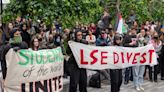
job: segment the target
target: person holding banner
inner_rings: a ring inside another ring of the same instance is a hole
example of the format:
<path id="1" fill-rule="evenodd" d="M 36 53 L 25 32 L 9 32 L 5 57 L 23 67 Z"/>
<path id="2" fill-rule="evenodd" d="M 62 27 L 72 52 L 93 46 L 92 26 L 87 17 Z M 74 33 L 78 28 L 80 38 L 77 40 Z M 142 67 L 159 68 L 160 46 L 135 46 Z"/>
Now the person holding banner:
<path id="1" fill-rule="evenodd" d="M 79 91 L 82 92 L 87 92 L 87 76 L 86 69 L 80 68 L 78 66 L 76 62 L 75 58 L 71 52 L 71 55 L 68 61 L 69 72 L 70 76 L 70 81 L 69 92 L 77 92 L 77 86 L 79 83 Z M 84 44 L 88 44 L 88 42 L 82 39 L 82 32 L 80 31 L 76 31 L 75 34 L 75 42 L 84 43 Z"/>
<path id="2" fill-rule="evenodd" d="M 133 30 L 130 30 L 128 34 L 127 34 L 123 40 L 123 46 L 126 47 L 138 47 L 136 35 L 136 29 L 134 28 L 131 29 Z M 133 80 L 132 69 L 132 67 L 129 67 L 125 69 L 125 80 L 124 84 L 128 84 L 128 83 L 130 79 Z"/>
<path id="3" fill-rule="evenodd" d="M 162 47 L 162 43 L 161 40 L 160 40 L 157 32 L 154 32 L 152 38 L 149 43 L 149 44 L 153 44 L 156 54 L 158 62 L 160 62 L 159 57 L 159 55 L 162 53 L 160 52 Z M 157 77 L 159 70 L 159 65 L 157 65 L 159 64 L 155 65 L 152 67 L 153 66 L 149 66 L 149 75 L 150 81 L 153 81 L 153 79 L 155 83 L 156 81 L 157 83 Z M 152 75 L 153 71 L 153 67 L 154 67 L 154 75 L 154 79 L 151 77 L 153 77 Z"/>
<path id="4" fill-rule="evenodd" d="M 161 75 L 161 80 L 164 80 L 164 61 L 161 60 L 164 60 L 164 32 L 163 32 L 160 38 L 162 42 L 162 46 L 160 58 L 160 63 Z M 163 27 L 163 29 L 164 29 L 164 28 Z"/>
<path id="5" fill-rule="evenodd" d="M 122 82 L 122 69 L 110 69 L 110 73 L 111 83 L 111 92 L 119 92 L 120 90 L 120 89 Z M 122 41 L 122 37 L 120 35 L 116 35 L 115 34 L 114 39 L 113 45 L 116 46 L 121 46 Z"/>
<path id="6" fill-rule="evenodd" d="M 17 51 L 20 49 L 28 49 L 28 45 L 24 42 L 22 40 L 21 34 L 19 33 L 21 33 L 18 28 L 15 28 L 11 31 L 9 44 L 8 44 L 3 48 L 5 49 L 1 52 L 2 54 L 2 60 L 1 64 L 2 68 L 3 79 L 5 79 L 6 78 L 7 70 L 6 57 L 5 56 L 9 50 L 9 49 L 13 48 L 16 52 Z"/>
<path id="7" fill-rule="evenodd" d="M 104 30 L 101 31 L 100 36 L 99 38 L 97 38 L 97 40 L 96 40 L 96 46 L 102 46 L 103 47 L 103 46 L 109 46 L 110 44 L 109 40 L 108 40 L 106 32 Z M 109 69 L 105 69 L 105 70 L 100 70 L 99 73 L 104 76 L 105 79 L 107 79 L 110 82 L 110 74 L 109 74 Z M 101 79 L 101 78 L 100 79 Z M 100 80 L 101 81 L 101 80 Z"/>
<path id="8" fill-rule="evenodd" d="M 132 67 L 133 75 L 133 79 L 134 85 L 137 91 L 142 91 L 140 90 L 144 91 L 144 88 L 142 86 L 144 73 L 145 71 L 145 65 L 137 65 Z M 140 47 L 144 46 L 145 42 L 144 44 L 145 41 L 144 34 L 143 35 L 144 31 L 146 30 L 142 29 L 141 32 L 143 32 L 138 34 L 137 37 L 137 42 L 139 46 Z"/>

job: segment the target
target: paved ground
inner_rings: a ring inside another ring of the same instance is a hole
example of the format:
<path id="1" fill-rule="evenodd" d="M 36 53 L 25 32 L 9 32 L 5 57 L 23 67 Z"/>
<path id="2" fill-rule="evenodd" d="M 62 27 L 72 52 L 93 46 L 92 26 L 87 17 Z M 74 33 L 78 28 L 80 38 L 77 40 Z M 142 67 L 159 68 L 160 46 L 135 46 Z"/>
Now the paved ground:
<path id="1" fill-rule="evenodd" d="M 163 81 L 159 79 L 160 80 L 156 83 L 150 82 L 147 80 L 145 80 L 143 86 L 145 89 L 145 91 L 143 92 L 164 92 L 164 81 Z M 131 82 L 127 85 L 122 84 L 120 92 L 137 92 L 134 88 L 133 83 Z M 101 89 L 92 88 L 88 88 L 88 92 L 110 92 L 110 85 L 102 84 L 103 85 Z"/>
<path id="2" fill-rule="evenodd" d="M 144 92 L 164 92 L 164 81 L 160 80 L 160 76 L 157 77 L 159 78 L 157 83 L 148 81 L 149 80 L 144 80 L 144 82 L 143 86 L 145 90 Z M 99 88 L 94 88 L 88 87 L 88 92 L 110 92 L 110 85 L 106 83 L 108 82 L 106 81 L 102 81 L 102 88 L 97 89 Z M 128 85 L 124 85 L 124 84 L 123 82 L 121 88 L 120 92 L 137 92 L 134 88 L 133 82 L 130 81 Z M 64 79 L 65 81 L 64 85 L 65 83 L 66 85 L 65 84 L 62 92 L 68 92 L 69 88 L 69 77 L 68 79 Z M 94 74 L 94 72 L 88 72 L 88 75 L 90 75 Z"/>

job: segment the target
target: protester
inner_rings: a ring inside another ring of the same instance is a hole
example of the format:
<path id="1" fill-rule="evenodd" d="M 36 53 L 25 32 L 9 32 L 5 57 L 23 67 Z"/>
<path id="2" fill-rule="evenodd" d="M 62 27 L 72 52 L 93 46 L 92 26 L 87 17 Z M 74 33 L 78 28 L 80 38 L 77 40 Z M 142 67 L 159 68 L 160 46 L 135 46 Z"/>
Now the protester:
<path id="1" fill-rule="evenodd" d="M 31 37 L 29 33 L 27 31 L 27 25 L 26 24 L 22 24 L 21 27 L 21 31 L 22 41 L 26 42 L 28 45 L 29 47 L 30 45 Z"/>
<path id="2" fill-rule="evenodd" d="M 136 35 L 136 30 L 133 28 L 125 37 L 123 41 L 123 46 L 126 47 L 138 47 Z M 130 79 L 132 80 L 133 76 L 132 78 L 132 69 L 133 68 L 129 67 L 125 69 L 125 79 L 124 84 L 128 84 Z"/>
<path id="3" fill-rule="evenodd" d="M 136 15 L 133 10 L 131 10 L 130 15 L 127 21 L 127 23 L 130 29 L 133 25 L 133 23 L 136 19 Z"/>
<path id="4" fill-rule="evenodd" d="M 82 92 L 87 92 L 87 76 L 86 69 L 79 68 L 73 55 L 72 53 L 68 61 L 69 69 L 70 79 L 69 92 L 77 92 L 77 85 L 79 85 L 79 91 Z M 75 34 L 75 42 L 77 42 L 87 44 L 88 42 L 82 39 L 82 32 L 80 31 L 76 31 Z"/>
<path id="5" fill-rule="evenodd" d="M 4 42 L 9 42 L 10 36 L 11 30 L 12 32 L 14 25 L 13 27 L 13 23 L 9 22 L 11 23 L 8 23 L 8 25 L 6 29 L 4 31 L 5 35 Z"/>
<path id="6" fill-rule="evenodd" d="M 46 41 L 49 41 L 49 35 L 51 35 L 52 33 L 53 37 L 56 35 L 56 29 L 54 25 L 52 25 L 50 29 L 46 32 L 45 37 L 46 35 Z"/>
<path id="7" fill-rule="evenodd" d="M 107 33 L 106 35 L 105 31 L 102 31 L 99 38 L 97 38 L 96 42 L 96 46 L 108 46 L 109 44 L 108 40 L 107 39 Z"/>
<path id="8" fill-rule="evenodd" d="M 145 66 L 143 65 L 137 65 L 132 67 L 133 73 L 133 79 L 134 85 L 137 91 L 139 91 L 143 90 L 144 92 L 144 88 L 142 86 L 144 73 L 145 71 Z M 138 41 L 136 42 L 138 42 L 138 46 L 140 47 L 144 46 L 145 42 L 144 44 L 145 39 L 144 36 L 144 31 L 142 28 L 141 33 L 140 32 L 137 36 Z"/>
<path id="9" fill-rule="evenodd" d="M 95 44 L 96 40 L 96 39 L 95 35 L 92 34 L 92 30 L 91 32 L 89 29 L 88 34 L 86 37 L 86 41 L 88 41 L 88 43 L 92 45 L 93 44 Z"/>
<path id="10" fill-rule="evenodd" d="M 42 34 L 38 34 L 37 37 L 39 41 L 40 45 L 39 44 L 39 49 L 46 49 L 47 47 L 47 43 L 45 38 Z"/>
<path id="11" fill-rule="evenodd" d="M 110 69 L 110 73 L 111 83 L 111 92 L 120 92 L 120 88 L 122 83 L 122 69 Z M 114 39 L 113 45 L 116 46 L 121 46 L 122 44 L 122 37 L 120 35 L 116 35 L 115 34 Z"/>
<path id="12" fill-rule="evenodd" d="M 89 29 L 93 34 L 94 35 L 96 35 L 96 25 L 93 23 L 91 23 Z"/>
<path id="13" fill-rule="evenodd" d="M 3 38 L 3 32 L 4 34 L 1 22 L 0 24 L 0 46 L 1 46 L 3 42 L 2 38 L 3 40 L 2 36 Z"/>
<path id="14" fill-rule="evenodd" d="M 107 33 L 106 35 L 105 31 L 101 31 L 100 37 L 98 38 L 97 38 L 96 42 L 96 46 L 103 46 L 101 47 L 105 46 L 109 46 L 110 45 L 108 40 L 107 37 Z M 109 71 L 110 73 L 109 69 L 104 69 L 106 70 L 100 70 L 99 73 L 104 76 L 104 78 L 108 80 L 109 82 L 107 83 L 110 83 L 110 78 Z M 100 81 L 101 81 L 101 80 L 100 79 Z"/>
<path id="15" fill-rule="evenodd" d="M 162 53 L 160 51 L 162 47 L 162 42 L 160 40 L 157 32 L 154 32 L 153 36 L 152 34 L 152 38 L 149 43 L 149 44 L 153 44 L 153 45 L 155 49 L 156 54 L 158 62 L 159 63 L 160 62 L 159 59 L 159 55 Z M 152 68 L 152 66 L 149 67 L 149 77 L 150 81 L 158 82 L 157 81 L 157 77 L 159 70 L 159 64 L 156 65 L 155 64 Z M 152 70 L 153 68 L 154 67 L 154 71 Z M 152 75 L 153 72 L 154 75 Z M 152 77 L 153 77 L 153 78 L 152 79 Z"/>
<path id="16" fill-rule="evenodd" d="M 115 34 L 113 30 L 111 29 L 108 34 L 108 40 L 110 43 L 108 44 L 112 44 L 114 39 Z"/>
<path id="17" fill-rule="evenodd" d="M 57 33 L 54 38 L 54 43 L 56 47 L 61 46 L 62 36 L 58 33 Z"/>
<path id="18" fill-rule="evenodd" d="M 51 33 L 49 36 L 49 38 L 47 44 L 47 49 L 52 49 L 57 47 L 54 43 L 54 37 Z"/>
<path id="19" fill-rule="evenodd" d="M 161 80 L 164 80 L 164 61 L 163 63 L 164 57 L 164 33 L 160 36 L 160 40 L 162 41 L 162 46 L 160 58 L 160 66 L 161 76 Z"/>
<path id="20" fill-rule="evenodd" d="M 91 45 L 102 46 L 100 47 L 106 46 L 110 46 L 112 45 L 117 46 L 132 47 L 132 48 L 144 46 L 148 44 L 153 44 L 159 63 L 158 65 L 152 66 L 147 65 L 145 69 L 145 66 L 138 65 L 131 67 L 126 68 L 124 73 L 125 77 L 124 80 L 124 84 L 128 84 L 129 80 L 133 80 L 136 91 L 144 90 L 143 85 L 142 87 L 143 81 L 143 76 L 144 70 L 149 69 L 149 77 L 150 81 L 154 81 L 157 82 L 157 76 L 160 68 L 161 80 L 164 80 L 164 62 L 162 62 L 164 59 L 164 32 L 159 21 L 155 22 L 146 21 L 140 28 L 139 20 L 137 21 L 136 15 L 133 10 L 128 18 L 128 19 L 124 25 L 126 29 L 131 30 L 126 34 L 118 34 L 113 28 L 111 22 L 112 18 L 107 10 L 104 10 L 103 14 L 97 24 L 95 23 L 84 24 L 79 22 L 76 22 L 73 30 L 69 29 L 62 30 L 62 26 L 58 20 L 51 24 L 47 26 L 42 19 L 38 19 L 38 23 L 28 18 L 22 16 L 18 16 L 15 21 L 10 22 L 6 25 L 6 29 L 0 25 L 0 47 L 1 45 L 0 54 L 0 59 L 2 68 L 3 78 L 4 80 L 6 77 L 7 68 L 6 65 L 6 58 L 5 56 L 11 47 L 16 51 L 22 49 L 26 49 L 30 45 L 32 50 L 37 51 L 41 49 L 52 49 L 57 47 L 61 47 L 65 58 L 64 63 L 64 76 L 66 75 L 65 79 L 69 74 L 70 78 L 70 83 L 69 92 L 77 92 L 78 87 L 80 92 L 87 92 L 87 76 L 86 69 L 79 68 L 76 62 L 75 58 L 70 49 L 68 43 L 69 40 L 73 40 L 76 42 Z M 111 92 L 119 92 L 122 82 L 122 69 L 108 69 L 98 71 L 98 76 L 102 75 L 100 81 L 104 78 L 111 82 Z M 152 73 L 154 72 L 154 79 Z M 98 78 L 94 83 L 99 80 Z M 159 40 L 159 35 L 161 36 Z M 146 75 L 146 71 L 145 73 L 144 75 Z M 154 67 L 154 71 L 153 70 Z"/>
<path id="21" fill-rule="evenodd" d="M 108 10 L 105 9 L 103 13 L 103 15 L 101 19 L 104 25 L 103 28 L 104 29 L 108 28 L 110 23 L 112 19 L 112 18 L 109 13 Z"/>
<path id="22" fill-rule="evenodd" d="M 31 43 L 31 49 L 35 51 L 38 51 L 39 49 L 39 41 L 37 37 L 33 37 Z"/>
<path id="23" fill-rule="evenodd" d="M 1 64 L 2 68 L 3 78 L 4 80 L 6 78 L 7 70 L 6 57 L 5 56 L 9 50 L 11 48 L 12 48 L 16 51 L 20 49 L 28 49 L 28 47 L 26 43 L 21 41 L 23 40 L 22 39 L 19 29 L 16 28 L 11 31 L 9 44 L 6 45 L 2 51 L 2 59 Z"/>

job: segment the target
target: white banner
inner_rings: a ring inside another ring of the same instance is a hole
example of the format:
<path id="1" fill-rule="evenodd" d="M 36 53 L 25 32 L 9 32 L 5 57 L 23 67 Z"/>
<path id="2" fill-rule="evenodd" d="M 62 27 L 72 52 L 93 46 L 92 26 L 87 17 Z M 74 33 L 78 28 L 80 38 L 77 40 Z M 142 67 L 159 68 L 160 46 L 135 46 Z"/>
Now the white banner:
<path id="1" fill-rule="evenodd" d="M 157 63 L 157 59 L 156 54 L 154 50 L 154 48 L 152 44 L 142 47 L 132 48 L 128 47 L 110 46 L 102 47 L 96 46 L 92 46 L 79 43 L 71 41 L 69 41 L 69 45 L 72 51 L 77 63 L 80 69 L 81 68 L 94 69 L 98 70 L 105 69 L 120 69 L 132 66 L 139 65 L 156 65 Z"/>
<path id="2" fill-rule="evenodd" d="M 61 48 L 55 48 L 57 49 L 45 50 L 34 51 L 30 50 L 21 50 L 17 52 L 16 52 L 12 49 L 10 49 L 6 56 L 7 68 L 7 75 L 5 81 L 5 92 L 58 92 L 62 90 L 63 86 L 62 78 L 63 72 L 63 64 L 64 58 L 62 54 Z"/>

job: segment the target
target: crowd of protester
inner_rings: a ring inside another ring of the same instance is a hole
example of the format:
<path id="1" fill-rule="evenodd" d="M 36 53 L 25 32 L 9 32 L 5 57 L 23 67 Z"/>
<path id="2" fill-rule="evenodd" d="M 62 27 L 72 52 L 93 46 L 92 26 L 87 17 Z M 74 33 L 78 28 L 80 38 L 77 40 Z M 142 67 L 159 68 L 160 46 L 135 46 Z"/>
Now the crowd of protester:
<path id="1" fill-rule="evenodd" d="M 131 14 L 127 20 L 125 21 L 124 25 L 128 31 L 123 34 L 118 34 L 114 26 L 110 23 L 112 18 L 106 10 L 104 12 L 100 20 L 96 23 L 91 23 L 86 25 L 79 22 L 75 24 L 74 28 L 68 29 L 62 29 L 61 23 L 54 22 L 52 25 L 48 26 L 41 19 L 35 22 L 29 18 L 29 19 L 18 16 L 15 21 L 10 22 L 7 24 L 0 24 L 0 53 L 0 59 L 2 68 L 3 78 L 5 80 L 7 67 L 6 68 L 5 56 L 10 48 L 14 48 L 14 50 L 25 49 L 30 48 L 35 51 L 43 49 L 51 49 L 55 48 L 59 46 L 62 47 L 63 53 L 65 56 L 70 58 L 65 58 L 64 65 L 64 73 L 65 71 L 64 77 L 70 76 L 70 87 L 69 92 L 77 92 L 77 87 L 78 83 L 80 92 L 87 92 L 87 74 L 86 69 L 79 68 L 71 51 L 68 45 L 68 41 L 71 40 L 82 43 L 90 45 L 101 46 L 116 46 L 131 47 L 135 48 L 144 46 L 148 44 L 153 44 L 155 51 L 157 55 L 158 64 L 154 66 L 137 66 L 129 67 L 125 69 L 110 69 L 99 71 L 98 72 L 104 76 L 109 81 L 111 81 L 111 92 L 119 92 L 123 80 L 124 84 L 128 84 L 132 80 L 137 91 L 144 90 L 142 84 L 144 79 L 148 79 L 153 82 L 158 82 L 158 76 L 160 73 L 161 80 L 164 80 L 164 26 L 158 21 L 146 21 L 142 24 L 138 24 L 137 18 L 136 18 L 135 14 Z"/>

